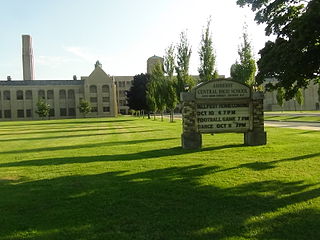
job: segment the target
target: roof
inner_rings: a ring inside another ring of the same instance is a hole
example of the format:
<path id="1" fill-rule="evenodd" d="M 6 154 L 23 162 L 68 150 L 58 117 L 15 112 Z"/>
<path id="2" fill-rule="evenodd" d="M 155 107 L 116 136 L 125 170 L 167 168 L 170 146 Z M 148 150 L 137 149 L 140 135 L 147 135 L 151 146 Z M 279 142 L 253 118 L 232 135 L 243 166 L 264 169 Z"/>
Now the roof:
<path id="1" fill-rule="evenodd" d="M 26 80 L 22 81 L 0 81 L 0 86 L 50 86 L 54 85 L 67 86 L 75 86 L 82 85 L 84 84 L 84 80 Z"/>

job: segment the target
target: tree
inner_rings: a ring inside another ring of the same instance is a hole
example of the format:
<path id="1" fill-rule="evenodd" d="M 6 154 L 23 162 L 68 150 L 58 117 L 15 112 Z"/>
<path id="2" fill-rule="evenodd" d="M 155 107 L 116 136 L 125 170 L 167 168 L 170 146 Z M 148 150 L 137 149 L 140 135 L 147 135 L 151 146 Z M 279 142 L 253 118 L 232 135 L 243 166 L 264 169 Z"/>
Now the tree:
<path id="1" fill-rule="evenodd" d="M 157 91 L 156 87 L 155 82 L 151 81 L 147 84 L 146 98 L 149 110 L 153 112 L 154 116 L 154 121 L 156 118 L 157 104 L 155 98 L 156 100 L 156 91 Z"/>
<path id="2" fill-rule="evenodd" d="M 172 43 L 165 51 L 164 62 L 164 71 L 171 81 L 174 73 L 175 67 L 175 58 L 174 51 L 175 49 Z"/>
<path id="3" fill-rule="evenodd" d="M 238 53 L 240 62 L 236 61 L 236 63 L 231 66 L 230 74 L 233 79 L 239 82 L 244 83 L 252 87 L 255 83 L 256 64 L 255 62 L 252 51 L 251 44 L 248 38 L 247 27 L 248 26 L 244 26 L 244 31 L 242 36 L 243 40 L 243 43 L 239 46 Z"/>
<path id="4" fill-rule="evenodd" d="M 161 119 L 163 122 L 163 114 L 166 108 L 167 96 L 167 85 L 163 70 L 163 67 L 161 63 L 157 63 L 154 67 L 152 71 L 151 78 L 151 86 L 154 97 L 156 108 L 161 114 Z"/>
<path id="5" fill-rule="evenodd" d="M 285 90 L 284 91 L 283 87 L 279 88 L 278 87 L 277 92 L 276 99 L 278 104 L 281 108 L 281 110 L 284 104 L 284 100 Z"/>
<path id="6" fill-rule="evenodd" d="M 89 102 L 87 100 L 81 99 L 80 101 L 79 110 L 81 114 L 82 112 L 83 116 L 83 117 L 87 117 L 85 116 L 91 111 L 91 107 Z"/>
<path id="7" fill-rule="evenodd" d="M 166 101 L 166 105 L 168 109 L 169 111 L 170 109 L 170 122 L 173 122 L 174 114 L 174 109 L 176 108 L 178 101 L 175 86 L 176 80 L 173 76 L 175 68 L 175 62 L 174 47 L 172 44 L 166 49 L 164 59 L 164 71 L 166 75 L 166 82 L 164 87 L 166 88 L 166 97 L 165 95 Z"/>
<path id="8" fill-rule="evenodd" d="M 300 111 L 302 110 L 302 106 L 304 103 L 304 98 L 302 89 L 298 89 L 297 93 L 296 91 L 295 99 L 300 106 Z"/>
<path id="9" fill-rule="evenodd" d="M 212 39 L 212 35 L 210 31 L 210 28 L 211 20 L 208 20 L 206 29 L 202 32 L 201 43 L 200 49 L 199 50 L 200 62 L 200 66 L 198 69 L 199 75 L 201 82 L 204 82 L 209 81 L 215 78 L 218 76 L 217 71 L 215 68 L 215 61 L 216 59 L 213 47 Z"/>
<path id="10" fill-rule="evenodd" d="M 150 75 L 148 74 L 140 74 L 134 76 L 132 85 L 129 90 L 126 93 L 128 105 L 131 110 L 140 111 L 147 111 L 148 113 L 148 117 L 150 116 L 149 111 L 150 110 L 148 106 L 149 106 L 147 100 L 147 86 L 150 81 Z"/>
<path id="11" fill-rule="evenodd" d="M 180 41 L 177 46 L 177 62 L 175 68 L 177 75 L 176 90 L 177 96 L 180 96 L 180 92 L 184 92 L 192 88 L 195 84 L 194 80 L 192 78 L 189 74 L 189 67 L 190 59 L 192 51 L 187 38 L 186 32 L 181 32 L 180 37 Z"/>
<path id="12" fill-rule="evenodd" d="M 43 100 L 41 99 L 37 102 L 36 106 L 37 104 L 37 110 L 35 111 L 42 119 L 49 116 L 50 110 L 50 105 Z"/>
<path id="13" fill-rule="evenodd" d="M 266 35 L 276 34 L 276 41 L 268 41 L 260 52 L 261 57 L 257 63 L 259 71 L 257 75 L 257 79 L 258 83 L 262 83 L 266 78 L 276 78 L 278 82 L 267 84 L 266 89 L 270 91 L 283 87 L 285 90 L 285 98 L 288 100 L 294 97 L 300 88 L 305 88 L 313 81 L 320 81 L 320 21 L 320 0 L 286 0 L 237 0 L 237 4 L 241 6 L 249 5 L 256 14 L 254 19 L 259 23 L 266 23 L 265 29 Z"/>

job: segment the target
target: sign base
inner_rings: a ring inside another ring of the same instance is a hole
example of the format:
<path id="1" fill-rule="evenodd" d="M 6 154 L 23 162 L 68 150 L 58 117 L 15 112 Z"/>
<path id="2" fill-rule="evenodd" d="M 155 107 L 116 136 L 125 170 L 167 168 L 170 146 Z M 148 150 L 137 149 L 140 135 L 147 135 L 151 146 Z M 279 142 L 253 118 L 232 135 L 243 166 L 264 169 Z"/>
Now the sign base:
<path id="1" fill-rule="evenodd" d="M 183 149 L 201 149 L 202 145 L 202 136 L 201 134 L 196 132 L 191 132 L 193 133 L 183 133 L 181 136 L 182 145 Z"/>
<path id="2" fill-rule="evenodd" d="M 267 133 L 263 131 L 249 131 L 251 132 L 244 133 L 244 144 L 248 146 L 255 146 L 262 145 L 266 145 L 267 141 Z"/>

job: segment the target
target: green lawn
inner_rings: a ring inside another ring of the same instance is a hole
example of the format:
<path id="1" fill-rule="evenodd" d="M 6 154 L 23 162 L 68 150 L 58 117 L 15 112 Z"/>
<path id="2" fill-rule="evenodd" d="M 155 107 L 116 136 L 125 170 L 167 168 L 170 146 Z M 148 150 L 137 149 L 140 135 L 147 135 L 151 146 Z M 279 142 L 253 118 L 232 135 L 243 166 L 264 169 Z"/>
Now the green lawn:
<path id="1" fill-rule="evenodd" d="M 320 132 L 287 129 L 268 128 L 268 146 L 249 147 L 243 146 L 243 136 L 239 134 L 230 134 L 204 135 L 203 140 L 204 145 L 202 151 L 187 151 L 180 148 L 181 122 L 172 123 L 127 117 L 115 118 L 17 122 L 0 122 L 0 240 L 19 239 L 63 240 L 78 239 L 110 239 L 114 240 L 131 239 L 159 240 L 210 239 L 259 239 L 264 240 L 279 239 L 320 240 Z"/>

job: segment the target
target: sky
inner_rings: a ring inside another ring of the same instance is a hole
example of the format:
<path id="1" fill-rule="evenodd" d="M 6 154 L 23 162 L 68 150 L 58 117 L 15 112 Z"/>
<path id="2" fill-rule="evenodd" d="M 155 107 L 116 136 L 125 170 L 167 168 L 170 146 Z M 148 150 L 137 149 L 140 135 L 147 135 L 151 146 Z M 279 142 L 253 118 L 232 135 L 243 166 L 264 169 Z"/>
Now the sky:
<path id="1" fill-rule="evenodd" d="M 260 58 L 258 53 L 268 39 L 264 33 L 264 26 L 254 23 L 254 15 L 249 8 L 241 8 L 236 5 L 236 0 L 53 0 L 1 0 L 0 27 L 1 31 L 0 50 L 0 79 L 5 80 L 9 74 L 13 80 L 22 80 L 22 54 L 21 37 L 24 33 L 32 36 L 33 44 L 35 78 L 39 80 L 47 80 L 72 79 L 73 75 L 82 76 L 87 76 L 93 71 L 95 62 L 99 59 L 105 72 L 114 76 L 132 76 L 146 72 L 146 60 L 153 55 L 164 56 L 166 48 L 171 44 L 178 45 L 180 32 L 186 31 L 192 50 L 190 65 L 190 73 L 196 75 L 199 67 L 199 49 L 202 32 L 210 16 L 212 20 L 211 26 L 212 37 L 217 59 L 217 68 L 220 75 L 230 76 L 230 67 L 236 60 L 238 56 L 237 52 L 243 30 L 244 23 L 248 24 L 248 32 L 256 59 Z"/>

